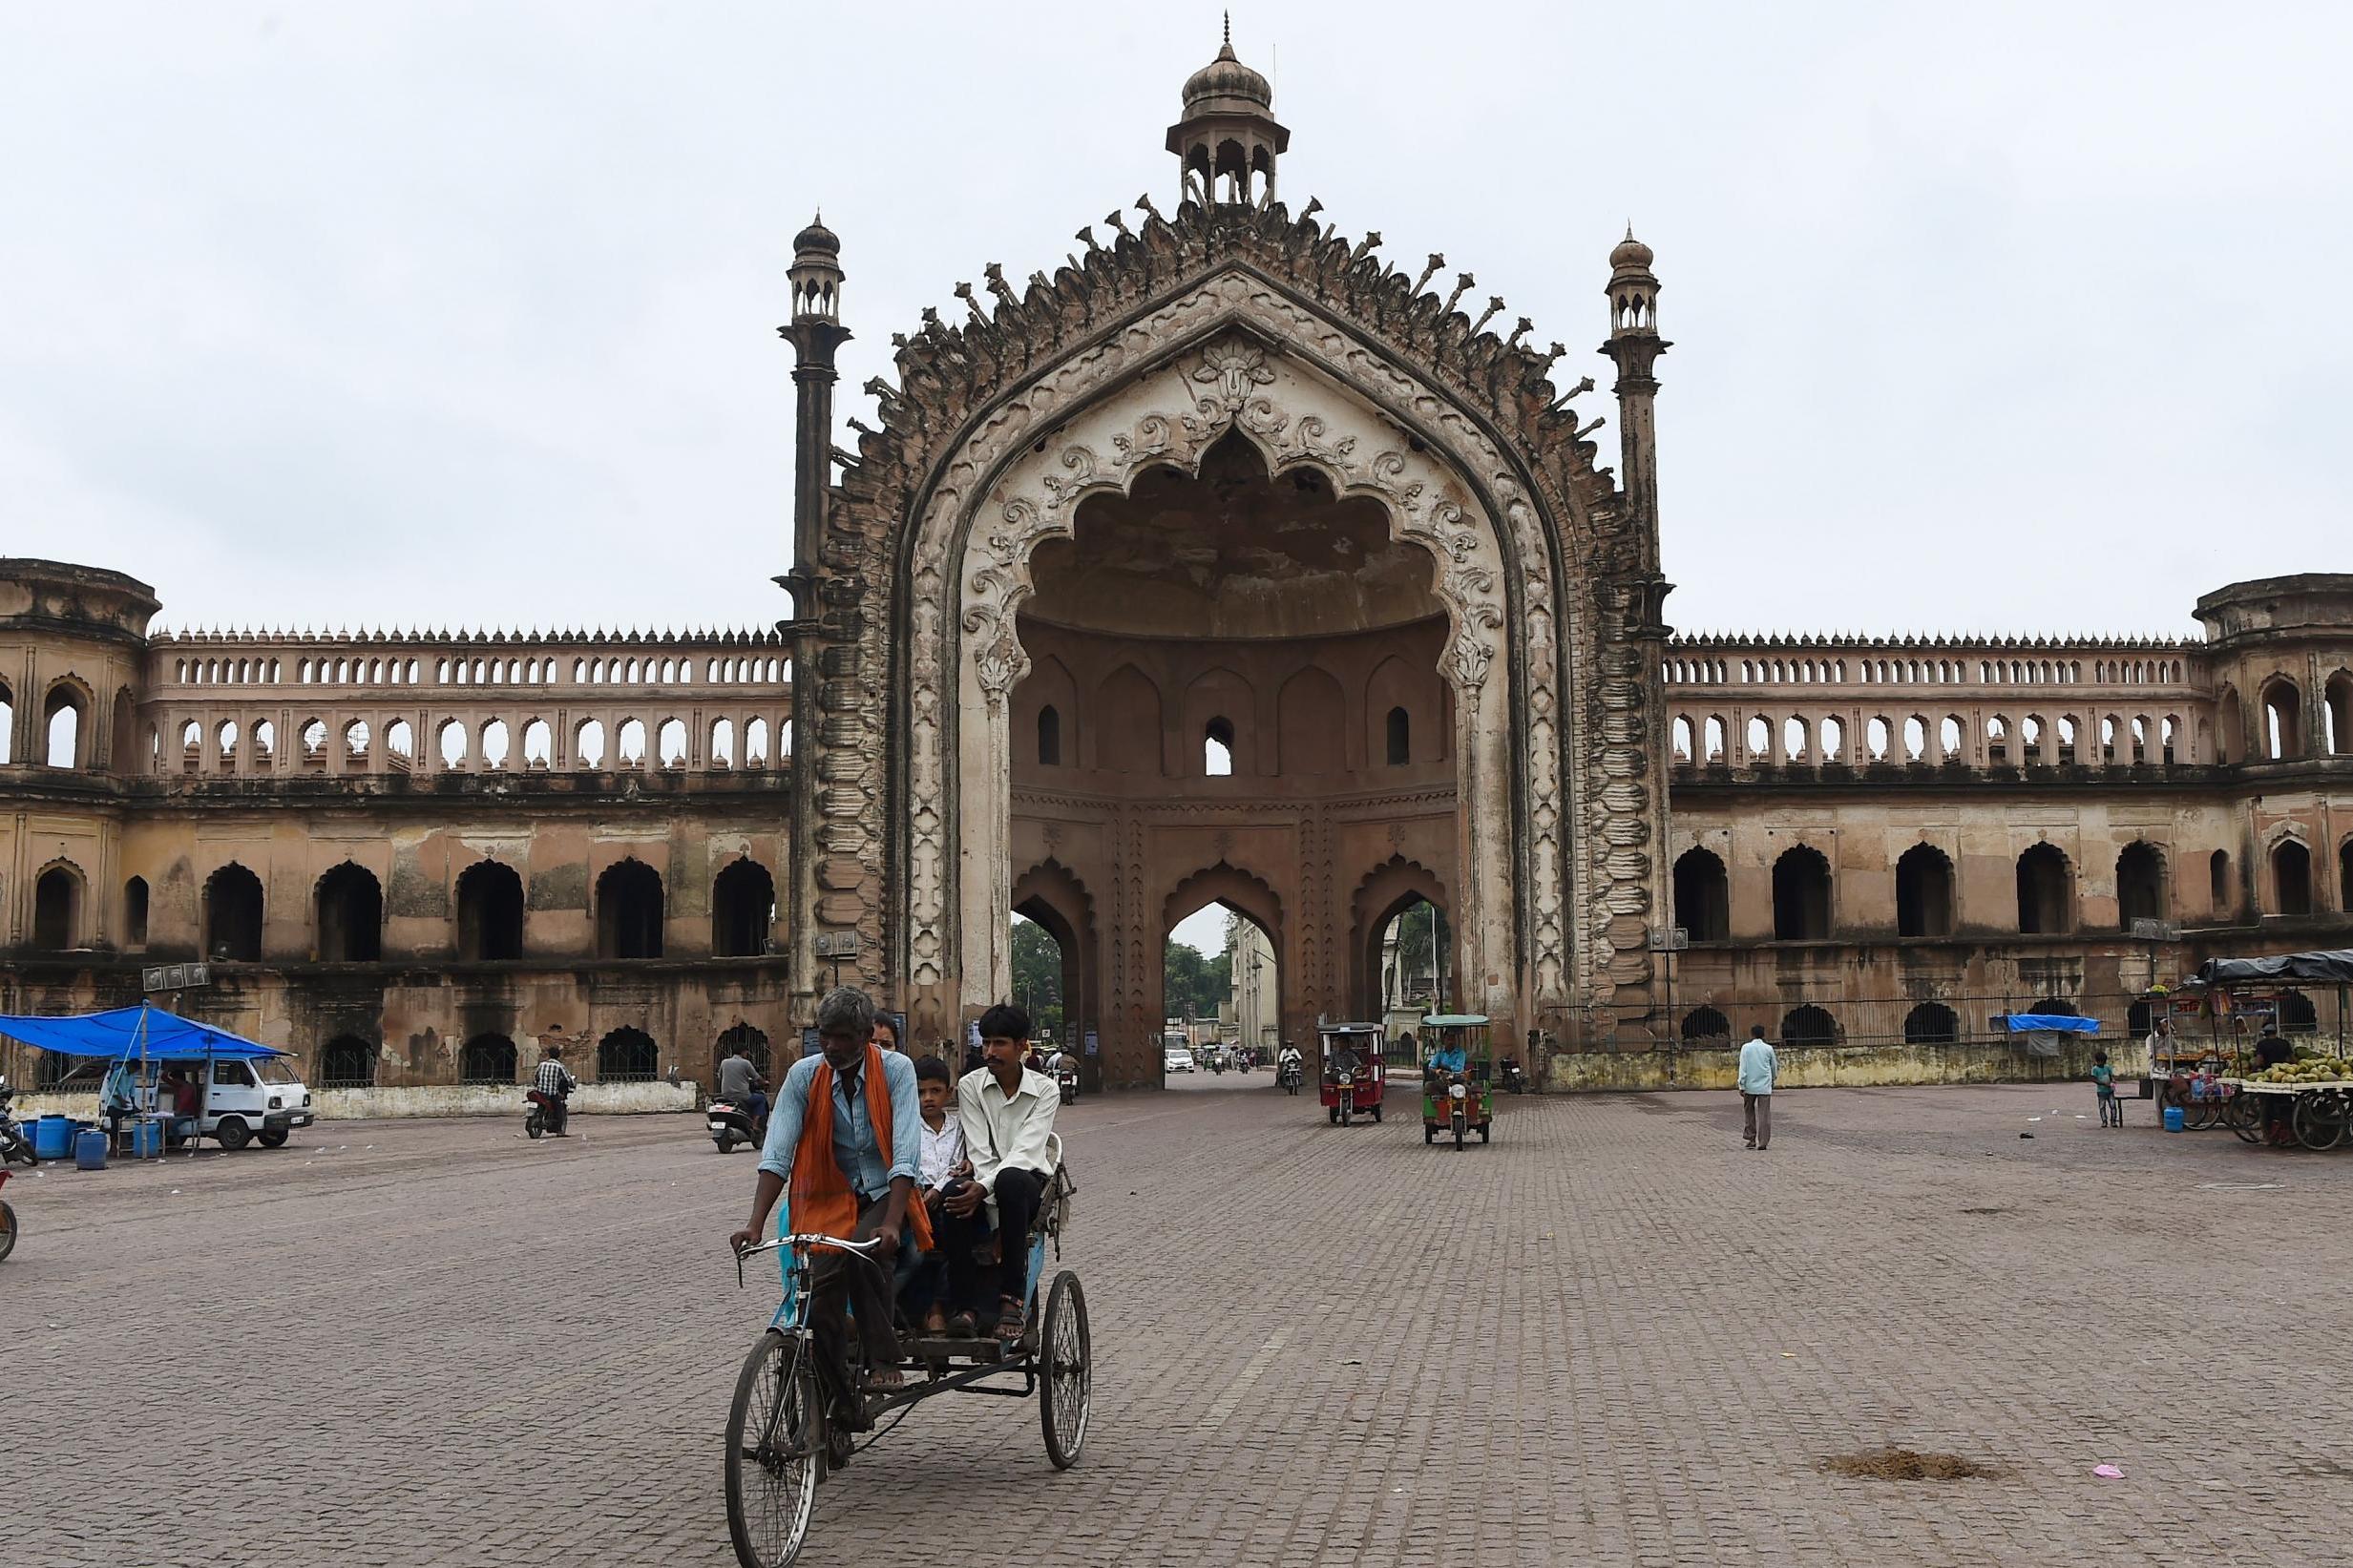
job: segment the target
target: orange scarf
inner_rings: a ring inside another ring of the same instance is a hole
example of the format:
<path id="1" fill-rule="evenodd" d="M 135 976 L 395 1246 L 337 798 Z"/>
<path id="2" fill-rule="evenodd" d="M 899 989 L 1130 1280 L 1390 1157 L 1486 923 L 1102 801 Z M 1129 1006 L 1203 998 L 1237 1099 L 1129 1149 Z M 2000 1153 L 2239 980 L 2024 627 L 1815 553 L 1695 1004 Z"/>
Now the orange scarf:
<path id="1" fill-rule="evenodd" d="M 790 1225 L 796 1230 L 851 1238 L 857 1221 L 859 1201 L 834 1156 L 832 1089 L 835 1074 L 830 1062 L 821 1058 L 809 1087 L 809 1102 L 791 1174 Z M 862 1081 L 864 1098 L 883 1164 L 888 1168 L 893 1160 L 893 1113 L 881 1051 L 870 1043 Z M 927 1206 L 912 1195 L 906 1208 L 905 1226 L 916 1249 L 930 1251 L 934 1244 Z"/>

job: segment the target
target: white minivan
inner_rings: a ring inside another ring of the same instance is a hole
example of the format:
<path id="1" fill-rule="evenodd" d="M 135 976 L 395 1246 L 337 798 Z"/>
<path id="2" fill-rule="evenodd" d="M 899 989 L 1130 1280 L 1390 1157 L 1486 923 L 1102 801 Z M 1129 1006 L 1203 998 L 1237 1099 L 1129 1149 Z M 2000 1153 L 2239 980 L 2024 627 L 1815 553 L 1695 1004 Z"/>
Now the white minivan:
<path id="1" fill-rule="evenodd" d="M 155 1063 L 141 1088 L 141 1100 L 167 1115 L 173 1110 L 169 1103 L 156 1104 L 156 1082 L 164 1069 L 174 1069 L 194 1079 L 204 1089 L 197 1134 L 216 1139 L 224 1149 L 238 1150 L 256 1138 L 265 1148 L 284 1145 L 295 1128 L 311 1125 L 315 1119 L 312 1097 L 288 1056 L 251 1058 L 214 1058 L 208 1064 L 203 1058 Z"/>

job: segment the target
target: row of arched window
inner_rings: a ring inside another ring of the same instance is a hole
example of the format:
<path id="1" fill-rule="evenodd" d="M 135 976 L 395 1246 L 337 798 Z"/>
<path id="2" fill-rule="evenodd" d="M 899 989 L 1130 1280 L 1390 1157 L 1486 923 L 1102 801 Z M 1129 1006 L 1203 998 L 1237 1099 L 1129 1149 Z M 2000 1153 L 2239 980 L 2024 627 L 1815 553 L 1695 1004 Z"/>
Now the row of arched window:
<path id="1" fill-rule="evenodd" d="M 70 769 L 92 766 L 95 760 L 91 694 L 74 679 L 63 679 L 51 681 L 42 698 L 38 730 L 26 741 L 41 763 L 53 768 Z M 18 761 L 17 715 L 12 691 L 5 680 L 0 680 L 0 765 Z M 128 746 L 134 705 L 129 690 L 118 692 L 114 705 L 117 750 Z"/>
<path id="2" fill-rule="evenodd" d="M 462 871 L 455 884 L 454 948 L 459 961 L 515 961 L 525 955 L 526 895 L 519 872 L 504 862 L 484 859 Z M 596 881 L 593 909 L 597 957 L 619 960 L 662 958 L 667 919 L 663 878 L 653 868 L 630 856 L 608 866 Z M 383 958 L 384 895 L 376 873 L 348 860 L 324 873 L 312 887 L 313 960 L 322 963 L 376 962 Z M 714 876 L 710 895 L 710 955 L 750 958 L 769 952 L 778 907 L 773 878 L 765 865 L 746 856 L 731 861 Z M 211 873 L 202 888 L 200 951 L 214 960 L 256 962 L 262 960 L 265 898 L 262 878 L 240 863 L 230 862 Z M 61 951 L 93 945 L 85 924 L 88 897 L 81 868 L 59 861 L 36 877 L 32 948 L 41 951 Z M 141 949 L 148 943 L 149 884 L 135 876 L 125 883 L 120 935 L 124 947 Z"/>
<path id="3" fill-rule="evenodd" d="M 441 770 L 662 768 L 759 769 L 780 762 L 791 752 L 791 721 L 756 715 L 710 719 L 700 756 L 691 752 L 688 721 L 676 716 L 652 722 L 630 716 L 608 727 L 601 718 L 575 721 L 561 755 L 556 748 L 565 738 L 544 719 L 446 719 L 434 727 L 427 763 Z M 148 737 L 152 764 L 157 773 L 263 773 L 276 770 L 278 738 L 274 721 L 267 719 L 201 721 L 192 717 L 178 722 L 177 744 L 167 756 L 162 732 L 151 726 Z M 300 727 L 293 763 L 298 771 L 408 772 L 420 766 L 415 728 L 407 718 L 392 719 L 378 733 L 368 719 L 353 717 L 332 729 L 325 719 L 311 718 Z"/>
<path id="4" fill-rule="evenodd" d="M 592 1062 L 569 1061 L 574 1071 L 592 1083 L 651 1082 L 662 1075 L 660 1048 L 648 1033 L 632 1025 L 612 1029 L 599 1039 Z M 458 1081 L 465 1085 L 504 1086 L 527 1080 L 536 1069 L 536 1052 L 522 1053 L 509 1034 L 485 1031 L 467 1039 L 457 1055 Z M 313 1087 L 325 1089 L 372 1088 L 383 1053 L 381 1042 L 348 1033 L 333 1036 L 318 1049 L 310 1078 Z M 715 1081 L 718 1061 L 742 1052 L 765 1077 L 769 1071 L 770 1042 L 766 1032 L 741 1021 L 720 1034 L 713 1042 L 707 1064 L 698 1065 L 705 1084 Z"/>
<path id="5" fill-rule="evenodd" d="M 1979 721 L 1954 713 L 1942 718 L 1873 716 L 1862 722 L 1859 745 L 1850 746 L 1846 720 L 1835 715 L 1751 715 L 1736 732 L 1722 715 L 1677 714 L 1670 722 L 1670 742 L 1672 761 L 1685 763 L 1959 763 L 1975 766 L 2101 764 L 2165 765 L 2200 760 L 2201 743 L 2188 733 L 2179 715 L 2098 715 L 2085 718 L 2097 733 L 2094 744 L 2080 747 L 2077 717 L 2062 713 L 2054 721 L 2031 713 L 2022 716 L 1991 714 Z"/>
<path id="6" fill-rule="evenodd" d="M 1940 1001 L 1923 1001 L 1911 1006 L 1901 1021 L 1901 1040 L 1911 1046 L 1953 1045 L 1974 1035 L 1993 1033 L 1989 1024 L 1974 1031 L 1954 1007 Z M 1802 1004 L 1782 1013 L 1775 1030 L 1768 1013 L 1764 1021 L 1775 1042 L 1796 1047 L 1857 1043 L 1829 1009 L 1814 1004 Z M 1679 1022 L 1680 1038 L 1689 1045 L 1725 1047 L 1734 1042 L 1734 1023 L 1720 1008 L 1704 1004 L 1685 1012 Z M 2280 995 L 2278 1017 L 2283 1033 L 2307 1035 L 2318 1031 L 2318 1010 L 2308 995 L 2290 990 Z M 2062 1016 L 2082 1016 L 2081 1008 L 2068 996 L 2047 996 L 2028 1005 L 1988 1004 L 1987 1010 Z M 2153 1003 L 2145 998 L 2131 1002 L 2125 1021 L 2125 1035 L 2135 1040 L 2147 1035 L 2156 1018 Z M 1875 1041 L 1880 1035 L 1867 1028 L 1866 1035 Z"/>
<path id="7" fill-rule="evenodd" d="M 2085 683 L 2080 659 L 1971 659 L 1965 656 L 1938 658 L 1796 658 L 1727 659 L 1669 657 L 1661 665 L 1663 680 L 1677 684 L 1901 684 L 2053 685 Z M 2185 663 L 2177 659 L 2094 660 L 2092 683 L 2111 685 L 2181 684 L 2185 678 Z"/>
<path id="8" fill-rule="evenodd" d="M 1834 935 L 1833 872 L 1821 850 L 1801 843 L 1782 852 L 1772 869 L 1773 935 L 1775 941 L 1822 941 Z M 1957 930 L 1957 880 L 1952 860 L 1943 848 L 1924 843 L 1912 846 L 1898 860 L 1892 876 L 1898 936 L 1947 937 Z M 2025 934 L 2066 934 L 2077 930 L 2079 920 L 2073 863 L 2057 846 L 2039 842 L 2020 853 L 2014 865 L 2016 931 Z M 1723 860 L 1710 848 L 1695 847 L 1676 859 L 1672 876 L 1674 922 L 1696 943 L 1731 940 L 1732 915 L 1729 876 Z M 2116 861 L 2117 930 L 2130 935 L 2138 921 L 2171 921 L 2174 901 L 2164 849 L 2138 839 L 2123 847 Z M 2262 912 L 2292 916 L 2318 913 L 2311 851 L 2299 839 L 2283 836 L 2268 852 L 2270 883 Z M 2209 911 L 2216 922 L 2230 920 L 2242 903 L 2229 851 L 2216 849 L 2207 858 Z M 2346 838 L 2339 849 L 2339 896 L 2344 910 L 2353 913 L 2353 837 Z"/>
<path id="9" fill-rule="evenodd" d="M 355 656 L 302 658 L 296 661 L 294 681 L 300 684 L 548 685 L 561 683 L 563 662 L 558 657 L 440 657 L 432 662 L 430 682 L 420 680 L 427 667 L 415 657 Z M 696 657 L 628 657 L 617 656 L 576 656 L 570 662 L 570 684 L 580 685 L 696 683 Z M 172 678 L 179 684 L 281 683 L 284 665 L 279 658 L 175 658 Z M 704 656 L 700 682 L 705 684 L 775 683 L 790 679 L 790 659 L 776 657 Z"/>

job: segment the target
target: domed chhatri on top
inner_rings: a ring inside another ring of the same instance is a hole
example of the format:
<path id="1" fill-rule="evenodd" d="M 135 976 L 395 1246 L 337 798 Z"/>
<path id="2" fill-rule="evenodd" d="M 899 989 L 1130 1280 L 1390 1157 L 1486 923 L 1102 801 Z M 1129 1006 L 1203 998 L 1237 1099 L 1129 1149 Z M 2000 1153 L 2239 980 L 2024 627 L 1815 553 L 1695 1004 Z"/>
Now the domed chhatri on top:
<path id="1" fill-rule="evenodd" d="M 793 243 L 796 252 L 818 252 L 838 257 L 840 250 L 840 239 L 822 223 L 821 211 L 808 226 L 795 237 Z"/>
<path id="2" fill-rule="evenodd" d="M 1167 133 L 1166 149 L 1178 156 L 1184 168 L 1183 198 L 1208 205 L 1224 203 L 1249 204 L 1272 199 L 1275 158 L 1288 148 L 1289 132 L 1271 116 L 1272 87 L 1264 75 L 1240 62 L 1231 47 L 1229 19 L 1217 57 L 1185 81 L 1182 118 Z"/>
<path id="3" fill-rule="evenodd" d="M 1224 41 L 1214 60 L 1188 77 L 1182 92 L 1185 108 L 1188 115 L 1207 106 L 1212 99 L 1239 99 L 1266 110 L 1271 109 L 1271 87 L 1267 77 L 1239 61 L 1230 44 L 1230 21 L 1228 17 Z"/>
<path id="4" fill-rule="evenodd" d="M 1608 258 L 1613 270 L 1649 270 L 1653 260 L 1653 253 L 1649 246 L 1635 239 L 1629 221 L 1625 239 L 1612 249 Z"/>

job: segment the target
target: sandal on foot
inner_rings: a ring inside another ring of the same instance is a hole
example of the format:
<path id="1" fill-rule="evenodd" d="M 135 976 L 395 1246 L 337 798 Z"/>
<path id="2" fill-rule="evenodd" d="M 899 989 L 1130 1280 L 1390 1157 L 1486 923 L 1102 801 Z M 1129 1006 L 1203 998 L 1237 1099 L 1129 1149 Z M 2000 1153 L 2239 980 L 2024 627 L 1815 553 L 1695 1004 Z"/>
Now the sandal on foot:
<path id="1" fill-rule="evenodd" d="M 969 1311 L 959 1311 L 948 1320 L 946 1331 L 949 1337 L 961 1339 L 972 1338 L 977 1335 L 977 1322 L 975 1314 Z"/>
<path id="2" fill-rule="evenodd" d="M 868 1392 L 896 1392 L 902 1389 L 904 1380 L 901 1371 L 895 1367 L 869 1369 L 864 1374 L 863 1387 Z"/>
<path id="3" fill-rule="evenodd" d="M 926 1337 L 939 1337 L 948 1331 L 948 1321 L 944 1308 L 935 1305 L 926 1313 L 921 1329 Z"/>
<path id="4" fill-rule="evenodd" d="M 996 1329 L 996 1337 L 1000 1340 L 1009 1341 L 1019 1340 L 1025 1331 L 1025 1312 L 1019 1304 L 1007 1302 L 1002 1308 Z"/>

